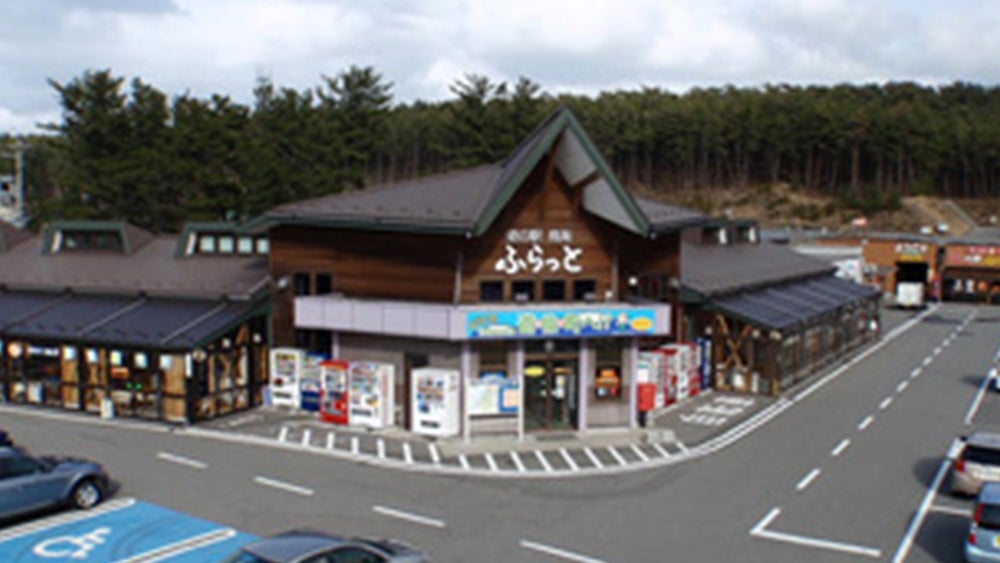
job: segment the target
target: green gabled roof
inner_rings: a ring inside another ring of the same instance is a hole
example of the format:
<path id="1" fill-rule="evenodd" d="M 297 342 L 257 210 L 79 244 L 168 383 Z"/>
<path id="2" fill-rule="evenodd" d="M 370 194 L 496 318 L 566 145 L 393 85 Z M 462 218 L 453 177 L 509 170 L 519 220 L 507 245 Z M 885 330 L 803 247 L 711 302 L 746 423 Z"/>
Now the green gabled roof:
<path id="1" fill-rule="evenodd" d="M 653 222 L 648 215 L 650 205 L 641 205 L 624 189 L 569 107 L 561 107 L 547 118 L 500 163 L 370 188 L 357 192 L 332 195 L 278 206 L 243 227 L 248 230 L 265 228 L 270 225 L 294 225 L 465 236 L 480 236 L 487 232 L 532 171 L 562 142 L 560 152 L 574 150 L 573 155 L 581 158 L 567 158 L 566 165 L 594 181 L 583 188 L 596 197 L 584 199 L 585 209 L 642 236 L 679 227 L 701 218 L 700 214 L 680 208 L 667 209 L 662 205 L 656 208 L 657 218 Z"/>
<path id="2" fill-rule="evenodd" d="M 44 240 L 43 252 L 47 254 L 52 252 L 54 239 L 57 233 L 64 231 L 81 231 L 99 233 L 115 233 L 120 236 L 122 243 L 122 253 L 131 254 L 148 243 L 155 238 L 151 233 L 124 221 L 74 220 L 61 220 L 48 224 L 43 232 Z"/>

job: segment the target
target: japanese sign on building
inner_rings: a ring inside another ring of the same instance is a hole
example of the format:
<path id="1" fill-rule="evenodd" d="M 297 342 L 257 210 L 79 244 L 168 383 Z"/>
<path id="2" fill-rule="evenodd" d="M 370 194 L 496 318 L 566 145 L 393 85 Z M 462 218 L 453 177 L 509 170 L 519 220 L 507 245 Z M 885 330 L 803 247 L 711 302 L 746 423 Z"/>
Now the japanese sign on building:
<path id="1" fill-rule="evenodd" d="M 949 246 L 946 253 L 945 262 L 946 266 L 990 268 L 1000 268 L 1000 247 L 996 246 L 972 245 L 966 246 Z"/>
<path id="2" fill-rule="evenodd" d="M 557 273 L 577 274 L 583 270 L 578 262 L 582 254 L 582 248 L 572 245 L 573 239 L 572 232 L 564 229 L 513 229 L 507 232 L 507 243 L 504 248 L 504 255 L 495 262 L 494 271 L 510 275 L 520 274 Z"/>
<path id="3" fill-rule="evenodd" d="M 650 308 L 634 309 L 606 309 L 526 310 L 498 311 L 473 311 L 466 314 L 466 332 L 468 338 L 555 337 L 639 336 L 655 334 L 655 310 Z"/>

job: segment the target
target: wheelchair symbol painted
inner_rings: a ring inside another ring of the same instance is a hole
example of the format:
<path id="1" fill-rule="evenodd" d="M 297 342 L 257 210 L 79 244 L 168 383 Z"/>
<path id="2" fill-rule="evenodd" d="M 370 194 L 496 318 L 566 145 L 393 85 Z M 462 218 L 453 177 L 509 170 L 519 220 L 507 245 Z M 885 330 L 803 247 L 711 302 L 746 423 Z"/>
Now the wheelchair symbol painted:
<path id="1" fill-rule="evenodd" d="M 106 536 L 111 533 L 111 527 L 100 527 L 86 534 L 78 536 L 61 536 L 49 539 L 39 543 L 33 548 L 33 554 L 42 558 L 57 559 L 68 558 L 80 560 L 87 558 L 90 551 L 105 543 Z"/>

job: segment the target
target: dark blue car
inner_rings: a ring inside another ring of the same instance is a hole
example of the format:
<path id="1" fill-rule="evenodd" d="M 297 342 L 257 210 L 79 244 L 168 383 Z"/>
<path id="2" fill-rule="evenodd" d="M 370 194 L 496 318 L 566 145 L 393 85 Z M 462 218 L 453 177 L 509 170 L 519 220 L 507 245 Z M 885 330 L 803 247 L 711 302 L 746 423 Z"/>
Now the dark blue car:
<path id="1" fill-rule="evenodd" d="M 310 530 L 292 530 L 281 534 L 259 540 L 245 546 L 225 560 L 224 563 L 429 563 L 425 554 L 398 540 L 362 538 L 345 538 L 323 532 Z"/>
<path id="2" fill-rule="evenodd" d="M 4 519 L 58 506 L 70 506 L 82 509 L 88 509 L 100 503 L 108 493 L 109 478 L 105 470 L 98 464 L 90 461 L 53 457 L 34 457 L 21 448 L 3 445 L 0 449 L 0 518 Z"/>

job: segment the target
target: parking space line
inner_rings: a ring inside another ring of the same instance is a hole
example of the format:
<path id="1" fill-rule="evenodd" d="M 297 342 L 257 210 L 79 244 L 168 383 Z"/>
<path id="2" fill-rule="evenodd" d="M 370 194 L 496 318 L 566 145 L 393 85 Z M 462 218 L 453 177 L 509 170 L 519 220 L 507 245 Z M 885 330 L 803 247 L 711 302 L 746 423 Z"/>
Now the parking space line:
<path id="1" fill-rule="evenodd" d="M 610 454 L 614 457 L 618 464 L 623 466 L 628 464 L 624 458 L 614 447 L 609 445 L 606 449 L 608 450 Z"/>
<path id="2" fill-rule="evenodd" d="M 441 460 L 440 455 L 435 444 L 431 443 L 433 444 L 429 444 L 429 450 L 431 457 L 432 461 L 436 466 L 440 464 Z"/>
<path id="3" fill-rule="evenodd" d="M 167 557 L 173 558 L 184 553 L 236 537 L 238 531 L 229 528 L 215 530 L 177 542 L 159 547 L 153 550 L 124 559 L 116 560 L 116 563 L 152 563 L 162 560 Z"/>
<path id="4" fill-rule="evenodd" d="M 580 563 L 605 563 L 601 560 L 566 550 L 522 539 L 520 542 L 520 547 L 530 550 L 542 553 L 559 558 Z"/>
<path id="5" fill-rule="evenodd" d="M 967 517 L 971 516 L 971 511 L 966 508 L 949 506 L 939 505 L 933 505 L 928 508 L 929 512 L 941 513 L 958 516 Z"/>
<path id="6" fill-rule="evenodd" d="M 850 445 L 851 441 L 850 439 L 844 438 L 831 452 L 832 457 L 837 457 Z"/>
<path id="7" fill-rule="evenodd" d="M 956 454 L 962 443 L 955 439 L 951 444 L 948 454 L 939 467 L 936 474 L 908 528 L 906 533 L 901 541 L 893 559 L 892 563 L 901 563 L 907 556 L 933 502 L 938 490 L 941 486 L 951 464 L 952 459 Z"/>
<path id="8" fill-rule="evenodd" d="M 316 493 L 312 489 L 261 476 L 255 476 L 253 480 L 258 484 L 289 492 L 305 496 L 312 496 Z"/>
<path id="9" fill-rule="evenodd" d="M 751 536 L 798 545 L 875 558 L 880 558 L 882 555 L 881 550 L 853 544 L 815 538 L 768 530 L 767 527 L 771 525 L 781 512 L 781 508 L 775 507 L 749 532 Z"/>
<path id="10" fill-rule="evenodd" d="M 879 409 L 881 410 L 885 410 L 890 406 L 893 401 L 893 397 L 886 397 L 879 405 Z"/>
<path id="11" fill-rule="evenodd" d="M 307 428 L 303 432 L 301 443 L 304 446 L 311 446 L 311 429 Z"/>
<path id="12" fill-rule="evenodd" d="M 333 450 L 335 445 L 335 432 L 328 432 L 327 437 L 326 446 L 328 450 Z"/>
<path id="13" fill-rule="evenodd" d="M 351 453 L 354 455 L 359 455 L 359 438 L 356 436 L 351 436 Z"/>
<path id="14" fill-rule="evenodd" d="M 983 377 L 983 380 L 975 398 L 968 410 L 964 422 L 965 425 L 970 425 L 972 421 L 982 404 L 988 385 L 990 381 L 990 377 L 988 375 Z"/>
<path id="15" fill-rule="evenodd" d="M 552 472 L 553 468 L 540 450 L 534 450 L 534 454 L 546 472 Z"/>
<path id="16" fill-rule="evenodd" d="M 631 444 L 631 448 L 636 454 L 640 459 L 641 461 L 645 462 L 649 461 L 648 456 L 641 449 L 637 444 Z"/>
<path id="17" fill-rule="evenodd" d="M 380 459 L 385 459 L 386 455 L 386 450 L 385 443 L 384 439 L 380 438 L 376 441 L 377 450 L 377 454 Z"/>
<path id="18" fill-rule="evenodd" d="M 516 451 L 511 451 L 510 456 L 514 464 L 518 471 L 518 472 L 523 473 L 527 471 L 520 457 Z"/>
<path id="19" fill-rule="evenodd" d="M 560 448 L 559 452 L 564 460 L 572 471 L 577 471 L 579 468 L 575 461 L 569 454 L 566 448 Z"/>
<path id="20" fill-rule="evenodd" d="M 402 445 L 404 461 L 408 464 L 413 464 L 413 460 L 411 446 L 409 442 L 404 442 Z"/>
<path id="21" fill-rule="evenodd" d="M 69 512 L 39 521 L 31 522 L 0 531 L 0 543 L 38 532 L 64 525 L 90 519 L 100 515 L 128 508 L 134 506 L 137 501 L 131 497 L 126 499 L 117 499 L 103 503 L 87 511 Z"/>
<path id="22" fill-rule="evenodd" d="M 813 468 L 807 475 L 800 480 L 796 486 L 796 491 L 802 491 L 808 487 L 821 473 L 821 470 L 818 468 Z"/>
<path id="23" fill-rule="evenodd" d="M 279 442 L 286 442 L 289 431 L 289 428 L 283 425 L 279 432 L 278 439 Z"/>
<path id="24" fill-rule="evenodd" d="M 598 468 L 603 468 L 604 466 L 603 464 L 590 447 L 585 447 L 584 450 L 585 453 L 594 466 Z"/>
<path id="25" fill-rule="evenodd" d="M 664 458 L 669 458 L 672 456 L 671 455 L 662 445 L 658 443 L 654 443 L 653 446 L 661 455 Z"/>
<path id="26" fill-rule="evenodd" d="M 873 416 L 870 415 L 864 419 L 857 427 L 859 431 L 863 431 L 867 429 L 871 425 L 874 420 Z"/>
<path id="27" fill-rule="evenodd" d="M 460 463 L 461 467 L 466 470 L 470 469 L 470 465 L 467 458 L 465 454 L 459 454 L 458 458 Z"/>
<path id="28" fill-rule="evenodd" d="M 208 465 L 203 462 L 166 452 L 158 452 L 156 457 L 161 460 L 201 470 L 207 469 Z"/>
<path id="29" fill-rule="evenodd" d="M 372 510 L 383 515 L 393 517 L 415 523 L 437 528 L 445 528 L 447 523 L 441 520 L 383 506 L 375 505 Z"/>
<path id="30" fill-rule="evenodd" d="M 484 456 L 488 466 L 491 471 L 496 472 L 498 471 L 498 467 L 496 462 L 492 454 L 492 453 L 487 452 Z"/>

